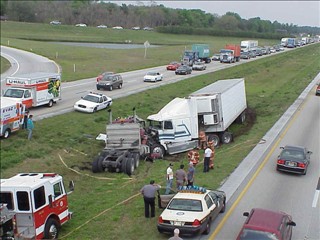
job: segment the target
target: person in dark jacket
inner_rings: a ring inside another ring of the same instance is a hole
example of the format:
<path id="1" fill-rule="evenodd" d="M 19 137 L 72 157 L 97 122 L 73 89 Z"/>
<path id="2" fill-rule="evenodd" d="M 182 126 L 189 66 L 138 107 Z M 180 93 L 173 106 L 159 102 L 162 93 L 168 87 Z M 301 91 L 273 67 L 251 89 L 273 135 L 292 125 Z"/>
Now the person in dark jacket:
<path id="1" fill-rule="evenodd" d="M 149 208 L 151 209 L 151 218 L 155 217 L 155 197 L 156 193 L 161 187 L 161 186 L 157 184 L 156 185 L 154 180 L 152 180 L 151 179 L 150 184 L 145 185 L 140 191 L 143 196 L 144 200 L 145 212 L 145 217 L 148 218 L 150 217 Z"/>

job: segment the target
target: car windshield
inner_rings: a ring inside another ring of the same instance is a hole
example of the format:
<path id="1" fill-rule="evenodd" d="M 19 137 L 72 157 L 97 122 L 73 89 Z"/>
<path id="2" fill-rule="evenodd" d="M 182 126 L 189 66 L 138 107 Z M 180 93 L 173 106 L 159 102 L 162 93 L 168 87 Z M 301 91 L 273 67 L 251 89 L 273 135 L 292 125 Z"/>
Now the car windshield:
<path id="1" fill-rule="evenodd" d="M 112 79 L 113 79 L 111 75 L 107 75 L 103 76 L 102 82 L 103 81 L 112 81 Z"/>
<path id="2" fill-rule="evenodd" d="M 304 160 L 305 158 L 304 153 L 301 151 L 294 150 L 288 149 L 284 149 L 281 154 L 281 157 L 286 159 L 288 158 L 296 160 Z"/>
<path id="3" fill-rule="evenodd" d="M 85 100 L 96 103 L 99 103 L 99 97 L 98 97 L 91 95 L 85 95 L 87 96 L 83 97 L 83 100 Z"/>
<path id="4" fill-rule="evenodd" d="M 200 200 L 184 199 L 172 199 L 172 200 L 169 205 L 167 209 L 171 210 L 175 210 L 190 211 L 201 212 L 202 210 L 202 205 Z"/>
<path id="5" fill-rule="evenodd" d="M 24 90 L 14 89 L 7 89 L 7 90 L 4 95 L 4 97 L 20 98 L 22 98 L 24 93 Z"/>
<path id="6" fill-rule="evenodd" d="M 156 72 L 149 72 L 145 75 L 154 76 L 158 75 L 157 74 Z"/>
<path id="7" fill-rule="evenodd" d="M 243 229 L 242 234 L 241 232 L 240 239 L 243 240 L 258 240 L 256 239 L 263 240 L 278 240 L 277 236 L 273 233 L 261 231 L 249 229 Z"/>

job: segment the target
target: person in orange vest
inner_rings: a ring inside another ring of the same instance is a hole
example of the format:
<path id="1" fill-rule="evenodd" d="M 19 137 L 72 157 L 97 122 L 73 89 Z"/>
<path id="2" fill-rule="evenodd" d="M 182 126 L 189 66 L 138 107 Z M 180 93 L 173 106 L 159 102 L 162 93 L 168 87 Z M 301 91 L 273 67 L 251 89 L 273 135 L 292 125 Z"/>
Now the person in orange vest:
<path id="1" fill-rule="evenodd" d="M 208 144 L 208 145 L 212 151 L 209 163 L 209 167 L 210 169 L 214 169 L 214 162 L 215 152 L 214 143 L 213 141 L 209 141 Z"/>
<path id="2" fill-rule="evenodd" d="M 207 142 L 206 135 L 204 131 L 200 131 L 199 134 L 199 149 L 205 149 L 207 144 Z"/>
<path id="3" fill-rule="evenodd" d="M 187 155 L 188 157 L 189 163 L 193 163 L 194 167 L 195 166 L 199 163 L 200 154 L 199 156 L 199 151 L 196 149 L 192 149 L 194 150 L 190 150 Z"/>

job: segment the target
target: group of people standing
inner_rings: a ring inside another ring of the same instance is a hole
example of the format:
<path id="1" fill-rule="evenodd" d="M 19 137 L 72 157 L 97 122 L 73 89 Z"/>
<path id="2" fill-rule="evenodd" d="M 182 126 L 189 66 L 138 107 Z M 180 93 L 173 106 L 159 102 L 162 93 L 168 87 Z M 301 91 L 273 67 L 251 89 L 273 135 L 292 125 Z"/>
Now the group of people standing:
<path id="1" fill-rule="evenodd" d="M 181 164 L 179 169 L 175 171 L 176 186 L 177 190 L 180 186 L 188 185 L 186 186 L 193 186 L 194 179 L 195 175 L 195 171 L 194 164 L 191 162 L 189 162 L 189 165 L 187 173 L 184 169 L 185 165 Z M 170 192 L 173 188 L 173 183 L 174 177 L 173 168 L 172 170 L 173 165 L 174 164 L 170 163 L 166 171 L 166 190 L 165 194 L 169 194 Z"/>

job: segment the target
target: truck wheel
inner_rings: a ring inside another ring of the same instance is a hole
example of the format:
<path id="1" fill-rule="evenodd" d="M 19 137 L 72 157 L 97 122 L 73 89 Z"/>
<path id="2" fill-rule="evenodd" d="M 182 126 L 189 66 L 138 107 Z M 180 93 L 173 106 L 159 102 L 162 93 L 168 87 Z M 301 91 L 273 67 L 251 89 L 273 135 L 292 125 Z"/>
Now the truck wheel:
<path id="1" fill-rule="evenodd" d="M 155 154 L 159 154 L 159 158 L 162 159 L 163 159 L 164 155 L 165 155 L 165 151 L 164 147 L 159 144 L 155 144 L 157 145 L 153 145 L 155 146 L 153 147 L 151 152 Z"/>
<path id="2" fill-rule="evenodd" d="M 50 100 L 48 104 L 48 107 L 52 107 L 53 105 L 53 100 Z"/>
<path id="3" fill-rule="evenodd" d="M 10 135 L 11 131 L 9 128 L 7 128 L 4 133 L 3 136 L 6 140 Z"/>
<path id="4" fill-rule="evenodd" d="M 44 233 L 44 239 L 58 239 L 59 229 L 60 228 L 59 224 L 56 219 L 50 218 L 47 222 L 45 226 Z"/>
<path id="5" fill-rule="evenodd" d="M 245 122 L 246 118 L 246 113 L 244 110 L 238 117 L 236 120 L 236 123 L 241 124 L 243 124 Z"/>
<path id="6" fill-rule="evenodd" d="M 140 156 L 139 153 L 133 153 L 134 164 L 135 168 L 138 168 L 140 160 Z"/>
<path id="7" fill-rule="evenodd" d="M 133 173 L 135 168 L 134 163 L 134 159 L 132 158 L 128 158 L 126 162 L 126 172 L 130 177 Z"/>
<path id="8" fill-rule="evenodd" d="M 92 172 L 94 173 L 103 172 L 103 167 L 102 163 L 104 158 L 103 156 L 99 156 L 95 157 L 95 158 L 92 164 Z"/>
<path id="9" fill-rule="evenodd" d="M 126 167 L 127 161 L 128 159 L 124 157 L 122 161 L 121 162 L 121 171 L 124 173 L 126 173 Z"/>
<path id="10" fill-rule="evenodd" d="M 222 135 L 221 139 L 224 144 L 229 144 L 232 140 L 233 138 L 231 133 L 229 132 L 224 132 Z"/>
<path id="11" fill-rule="evenodd" d="M 218 135 L 216 134 L 209 134 L 208 137 L 208 141 L 212 141 L 214 144 L 213 143 L 214 147 L 217 147 L 220 143 L 220 139 Z"/>

